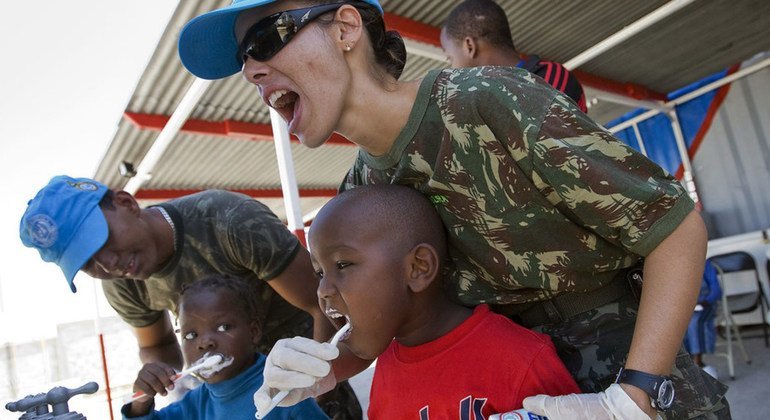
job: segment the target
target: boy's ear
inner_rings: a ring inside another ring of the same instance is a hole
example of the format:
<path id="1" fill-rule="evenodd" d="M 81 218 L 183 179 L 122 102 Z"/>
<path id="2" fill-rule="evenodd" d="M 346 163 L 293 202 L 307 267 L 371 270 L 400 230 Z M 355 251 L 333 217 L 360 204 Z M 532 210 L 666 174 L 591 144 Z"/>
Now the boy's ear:
<path id="1" fill-rule="evenodd" d="M 411 291 L 415 293 L 421 292 L 427 289 L 437 277 L 440 263 L 437 253 L 433 246 L 425 243 L 421 243 L 412 248 L 409 254 L 409 260 L 407 284 Z"/>
<path id="2" fill-rule="evenodd" d="M 461 45 L 463 53 L 470 59 L 474 59 L 478 56 L 479 50 L 479 44 L 477 40 L 473 37 L 465 37 L 462 41 L 462 45 Z"/>

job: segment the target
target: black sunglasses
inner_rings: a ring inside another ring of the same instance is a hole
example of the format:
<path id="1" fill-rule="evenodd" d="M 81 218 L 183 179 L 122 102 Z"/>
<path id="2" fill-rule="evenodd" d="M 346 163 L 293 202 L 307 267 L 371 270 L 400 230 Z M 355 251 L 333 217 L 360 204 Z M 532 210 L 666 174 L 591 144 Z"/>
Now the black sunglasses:
<path id="1" fill-rule="evenodd" d="M 262 19 L 249 28 L 240 45 L 238 59 L 245 63 L 247 56 L 257 61 L 267 61 L 280 51 L 306 25 L 323 14 L 336 10 L 346 4 L 357 5 L 361 2 L 342 2 L 280 12 L 266 17 Z"/>

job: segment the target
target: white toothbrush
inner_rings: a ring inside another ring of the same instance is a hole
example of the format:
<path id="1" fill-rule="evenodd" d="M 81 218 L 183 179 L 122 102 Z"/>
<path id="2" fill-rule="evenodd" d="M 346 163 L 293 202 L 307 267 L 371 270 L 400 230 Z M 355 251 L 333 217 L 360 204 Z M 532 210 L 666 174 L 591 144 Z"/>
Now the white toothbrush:
<path id="1" fill-rule="evenodd" d="M 282 390 L 272 398 L 271 403 L 267 408 L 264 413 L 257 413 L 256 416 L 257 419 L 262 419 L 266 416 L 289 394 L 290 390 Z M 351 326 L 350 323 L 347 323 L 337 331 L 329 342 L 331 345 L 336 346 L 342 337 L 346 333 L 350 330 Z"/>

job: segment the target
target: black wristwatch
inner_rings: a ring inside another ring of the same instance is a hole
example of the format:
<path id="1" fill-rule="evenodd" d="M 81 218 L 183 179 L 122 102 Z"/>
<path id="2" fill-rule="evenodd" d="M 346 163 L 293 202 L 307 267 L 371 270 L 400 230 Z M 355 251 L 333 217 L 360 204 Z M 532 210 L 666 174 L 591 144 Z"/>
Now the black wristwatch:
<path id="1" fill-rule="evenodd" d="M 652 401 L 652 405 L 655 409 L 663 411 L 668 410 L 673 404 L 675 395 L 673 383 L 670 377 L 654 375 L 639 371 L 629 369 L 621 368 L 618 374 L 615 382 L 619 384 L 623 383 L 635 386 L 645 391 L 650 397 Z"/>

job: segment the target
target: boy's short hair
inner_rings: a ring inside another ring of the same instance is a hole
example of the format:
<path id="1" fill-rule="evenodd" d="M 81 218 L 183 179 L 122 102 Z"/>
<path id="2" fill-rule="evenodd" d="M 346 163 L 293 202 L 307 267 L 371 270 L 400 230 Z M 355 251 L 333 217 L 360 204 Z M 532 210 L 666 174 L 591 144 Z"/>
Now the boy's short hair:
<path id="1" fill-rule="evenodd" d="M 194 282 L 184 285 L 181 292 L 179 300 L 181 301 L 185 295 L 206 290 L 213 290 L 224 289 L 233 292 L 238 298 L 232 303 L 235 305 L 248 316 L 251 321 L 255 321 L 259 318 L 257 310 L 258 306 L 257 292 L 255 285 L 241 278 L 227 274 L 214 274 L 202 278 Z"/>
<path id="2" fill-rule="evenodd" d="M 446 248 L 447 237 L 445 228 L 439 215 L 430 201 L 420 192 L 408 186 L 389 184 L 359 186 L 345 191 L 333 199 L 338 204 L 352 204 L 363 200 L 366 204 L 365 209 L 368 219 L 377 226 L 383 228 L 383 232 L 387 232 L 388 237 L 396 239 L 396 244 L 406 247 L 412 247 L 420 243 L 426 243 L 434 247 L 442 263 L 446 258 L 447 253 Z"/>
<path id="3" fill-rule="evenodd" d="M 443 26 L 447 34 L 458 41 L 466 37 L 471 37 L 484 39 L 494 45 L 503 47 L 507 47 L 515 50 L 507 17 L 503 9 L 495 2 L 491 0 L 466 0 L 453 9 L 448 16 Z"/>

